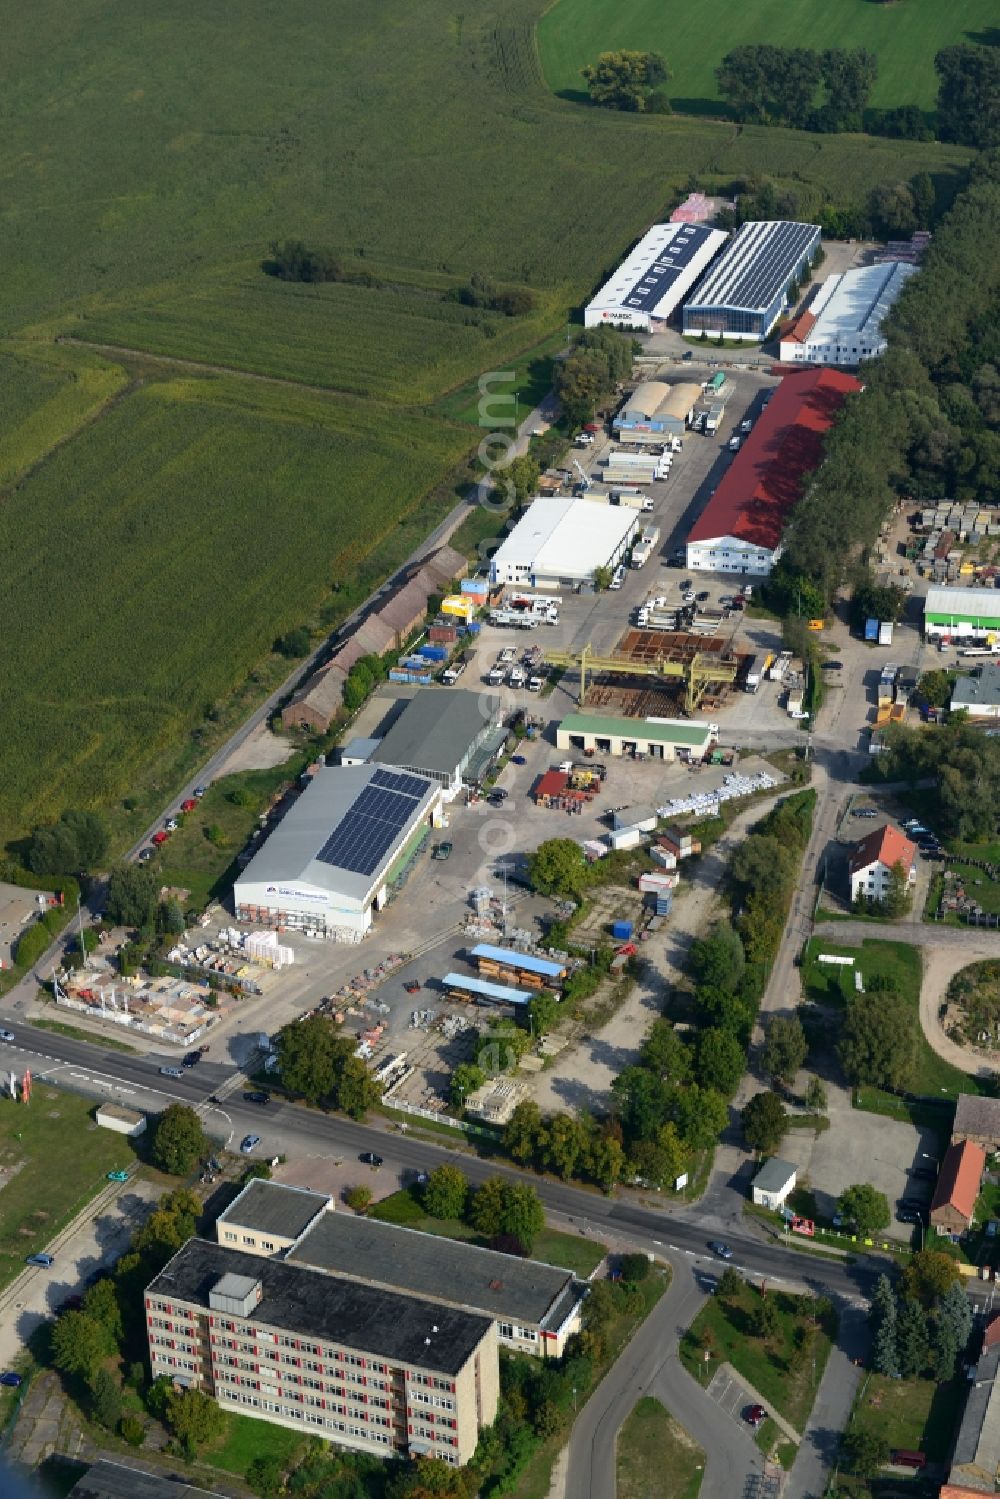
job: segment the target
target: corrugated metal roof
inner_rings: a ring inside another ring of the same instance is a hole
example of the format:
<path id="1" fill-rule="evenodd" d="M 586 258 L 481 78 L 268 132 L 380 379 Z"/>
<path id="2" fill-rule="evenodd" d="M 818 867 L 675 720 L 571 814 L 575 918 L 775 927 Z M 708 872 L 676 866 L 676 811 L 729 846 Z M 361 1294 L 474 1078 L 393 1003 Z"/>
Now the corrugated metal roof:
<path id="1" fill-rule="evenodd" d="M 483 958 L 544 976 L 554 978 L 560 977 L 565 970 L 564 965 L 550 960 L 488 944 L 483 943 L 475 946 L 472 950 L 472 958 Z"/>
<path id="2" fill-rule="evenodd" d="M 760 313 L 766 312 L 787 284 L 814 240 L 819 242 L 820 226 L 793 221 L 750 221 L 743 224 L 696 289 L 695 293 L 685 306 L 685 315 L 693 309 L 726 307 Z"/>
<path id="3" fill-rule="evenodd" d="M 587 306 L 586 312 L 592 318 L 605 310 L 634 311 L 643 316 L 662 318 L 670 314 L 728 238 L 724 231 L 682 222 L 655 225 L 649 230 Z"/>
<path id="4" fill-rule="evenodd" d="M 449 972 L 442 980 L 443 987 L 458 989 L 502 1003 L 518 1005 L 527 1005 L 535 996 L 513 988 L 474 977 Z"/>
<path id="5" fill-rule="evenodd" d="M 689 534 L 688 542 L 699 542 L 729 536 L 772 550 L 778 546 L 789 514 L 802 494 L 806 475 L 816 468 L 822 457 L 822 436 L 833 423 L 847 395 L 861 390 L 861 385 L 852 375 L 840 370 L 824 368 L 786 375 Z"/>

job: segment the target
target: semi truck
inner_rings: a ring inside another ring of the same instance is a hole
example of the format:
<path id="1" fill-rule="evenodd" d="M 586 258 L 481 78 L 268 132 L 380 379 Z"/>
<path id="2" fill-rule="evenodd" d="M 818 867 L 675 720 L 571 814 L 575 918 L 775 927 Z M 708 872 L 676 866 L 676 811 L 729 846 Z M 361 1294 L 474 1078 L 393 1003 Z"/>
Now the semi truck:
<path id="1" fill-rule="evenodd" d="M 617 451 L 609 455 L 604 464 L 604 482 L 649 483 L 668 477 L 672 461 L 671 454 L 650 455 Z"/>
<path id="2" fill-rule="evenodd" d="M 652 551 L 652 544 L 641 539 L 634 543 L 631 554 L 631 567 L 637 569 L 642 567 L 647 562 Z"/>

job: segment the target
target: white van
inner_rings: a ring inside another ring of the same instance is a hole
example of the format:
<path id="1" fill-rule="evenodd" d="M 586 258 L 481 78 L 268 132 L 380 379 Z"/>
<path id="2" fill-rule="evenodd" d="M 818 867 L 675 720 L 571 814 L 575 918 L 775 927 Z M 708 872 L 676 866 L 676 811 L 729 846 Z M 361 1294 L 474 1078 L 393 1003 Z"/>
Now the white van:
<path id="1" fill-rule="evenodd" d="M 620 590 L 623 585 L 625 574 L 625 566 L 619 565 L 615 570 L 609 586 L 611 590 Z"/>

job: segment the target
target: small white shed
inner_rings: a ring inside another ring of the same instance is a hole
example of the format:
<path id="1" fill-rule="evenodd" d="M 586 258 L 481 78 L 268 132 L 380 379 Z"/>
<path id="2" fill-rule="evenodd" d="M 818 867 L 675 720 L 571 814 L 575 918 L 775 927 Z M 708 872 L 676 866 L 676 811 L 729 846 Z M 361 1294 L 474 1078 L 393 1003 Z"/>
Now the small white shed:
<path id="1" fill-rule="evenodd" d="M 135 1137 L 143 1133 L 146 1127 L 146 1117 L 144 1113 L 126 1108 L 114 1103 L 102 1103 L 97 1110 L 95 1116 L 98 1125 L 126 1135 L 130 1137 Z"/>
<path id="2" fill-rule="evenodd" d="M 752 1199 L 755 1204 L 773 1210 L 781 1208 L 795 1187 L 797 1178 L 797 1167 L 793 1164 L 773 1156 L 764 1165 L 753 1180 L 752 1187 Z"/>

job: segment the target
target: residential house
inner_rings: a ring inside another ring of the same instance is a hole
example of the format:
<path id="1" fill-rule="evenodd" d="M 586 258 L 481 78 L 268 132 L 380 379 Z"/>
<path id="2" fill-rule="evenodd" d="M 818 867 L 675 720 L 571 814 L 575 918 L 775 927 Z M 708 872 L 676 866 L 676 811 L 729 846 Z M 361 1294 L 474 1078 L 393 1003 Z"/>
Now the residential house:
<path id="1" fill-rule="evenodd" d="M 887 824 L 871 833 L 852 846 L 849 858 L 850 892 L 852 900 L 866 899 L 870 901 L 883 901 L 888 893 L 891 872 L 897 864 L 901 865 L 908 884 L 912 885 L 916 879 L 916 846 L 897 829 Z"/>
<path id="2" fill-rule="evenodd" d="M 985 1153 L 980 1146 L 970 1141 L 950 1144 L 943 1159 L 930 1209 L 930 1222 L 941 1232 L 957 1237 L 971 1226 L 986 1164 Z"/>

